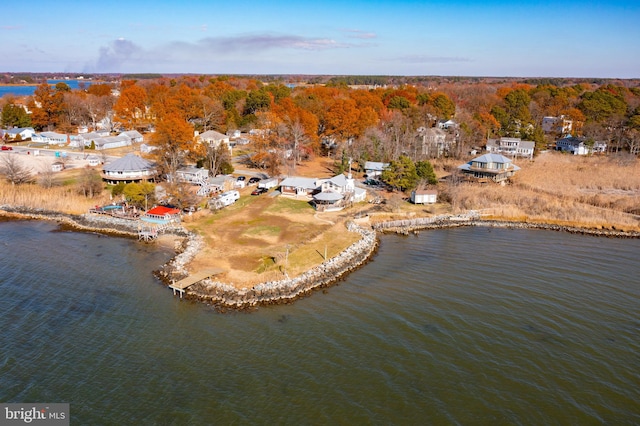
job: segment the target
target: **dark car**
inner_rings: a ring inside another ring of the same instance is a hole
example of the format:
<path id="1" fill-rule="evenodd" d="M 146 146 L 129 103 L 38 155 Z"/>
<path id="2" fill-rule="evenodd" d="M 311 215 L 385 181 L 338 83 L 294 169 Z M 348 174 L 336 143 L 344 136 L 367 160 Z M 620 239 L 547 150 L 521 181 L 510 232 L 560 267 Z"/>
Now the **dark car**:
<path id="1" fill-rule="evenodd" d="M 267 188 L 258 188 L 251 192 L 251 195 L 260 195 L 269 191 L 268 190 Z"/>
<path id="2" fill-rule="evenodd" d="M 10 151 L 14 149 L 11 146 L 3 145 L 1 148 L 2 151 Z"/>
<path id="3" fill-rule="evenodd" d="M 238 176 L 237 179 L 237 181 L 245 181 L 246 177 L 244 176 Z"/>
<path id="4" fill-rule="evenodd" d="M 257 184 L 261 179 L 257 177 L 251 177 L 248 182 L 249 185 Z"/>

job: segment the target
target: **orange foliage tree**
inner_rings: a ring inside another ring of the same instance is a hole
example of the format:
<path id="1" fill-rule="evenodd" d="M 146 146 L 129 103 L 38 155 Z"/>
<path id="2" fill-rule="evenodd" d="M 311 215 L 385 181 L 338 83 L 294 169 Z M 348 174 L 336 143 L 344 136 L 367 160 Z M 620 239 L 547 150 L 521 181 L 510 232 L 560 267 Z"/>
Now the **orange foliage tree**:
<path id="1" fill-rule="evenodd" d="M 156 131 L 151 135 L 151 141 L 158 149 L 154 151 L 159 163 L 167 174 L 174 176 L 179 167 L 187 160 L 194 161 L 205 156 L 205 147 L 201 144 L 194 142 L 193 133 L 193 127 L 181 117 L 178 114 L 170 113 L 158 120 L 156 127 Z"/>
<path id="2" fill-rule="evenodd" d="M 139 125 L 146 118 L 147 94 L 143 88 L 135 84 L 125 84 L 114 106 L 115 121 L 122 124 L 128 129 L 132 129 Z"/>

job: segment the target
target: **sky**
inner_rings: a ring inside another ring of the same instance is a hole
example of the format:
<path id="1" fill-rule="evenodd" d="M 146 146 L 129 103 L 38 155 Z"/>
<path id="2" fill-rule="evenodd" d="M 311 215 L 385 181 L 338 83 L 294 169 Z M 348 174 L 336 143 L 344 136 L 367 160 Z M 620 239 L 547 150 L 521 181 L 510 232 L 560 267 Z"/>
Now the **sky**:
<path id="1" fill-rule="evenodd" d="M 250 74 L 489 76 L 510 77 L 640 78 L 640 1 L 614 0 L 607 1 L 477 0 L 420 1 L 404 0 L 356 0 L 296 1 L 142 0 L 93 2 L 33 0 L 21 2 L 4 2 L 0 9 L 0 72 L 131 73 Z"/>

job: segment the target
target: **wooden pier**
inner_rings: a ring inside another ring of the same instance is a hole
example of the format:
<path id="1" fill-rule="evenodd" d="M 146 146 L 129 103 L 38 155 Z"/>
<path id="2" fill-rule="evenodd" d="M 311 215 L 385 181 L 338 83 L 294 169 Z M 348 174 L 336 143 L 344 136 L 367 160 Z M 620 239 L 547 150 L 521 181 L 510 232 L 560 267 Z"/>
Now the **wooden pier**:
<path id="1" fill-rule="evenodd" d="M 196 283 L 222 273 L 225 271 L 219 268 L 214 268 L 197 273 L 189 276 L 177 282 L 174 282 L 169 286 L 173 291 L 174 296 L 177 291 L 180 295 L 180 298 L 182 298 L 186 288 Z"/>

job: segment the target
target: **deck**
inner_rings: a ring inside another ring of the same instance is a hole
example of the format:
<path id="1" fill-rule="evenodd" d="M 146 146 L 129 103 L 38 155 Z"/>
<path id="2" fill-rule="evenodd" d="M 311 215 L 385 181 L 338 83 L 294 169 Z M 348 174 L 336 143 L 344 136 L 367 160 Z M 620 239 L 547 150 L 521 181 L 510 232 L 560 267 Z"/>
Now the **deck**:
<path id="1" fill-rule="evenodd" d="M 225 272 L 223 269 L 217 268 L 213 268 L 189 276 L 177 282 L 173 282 L 169 287 L 173 290 L 174 295 L 179 291 L 181 299 L 187 287 L 196 283 L 211 277 Z"/>

